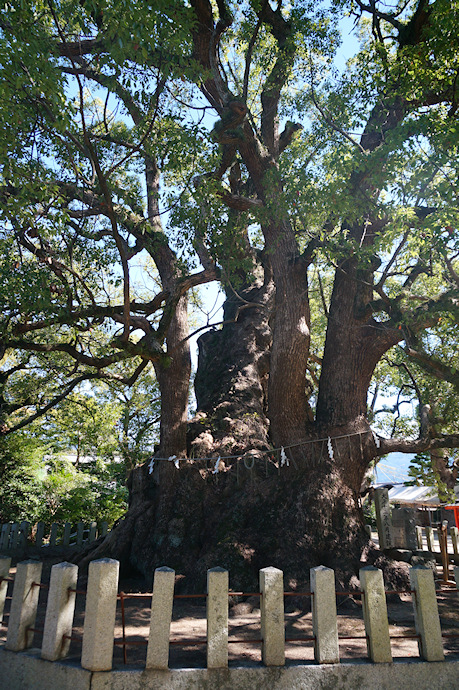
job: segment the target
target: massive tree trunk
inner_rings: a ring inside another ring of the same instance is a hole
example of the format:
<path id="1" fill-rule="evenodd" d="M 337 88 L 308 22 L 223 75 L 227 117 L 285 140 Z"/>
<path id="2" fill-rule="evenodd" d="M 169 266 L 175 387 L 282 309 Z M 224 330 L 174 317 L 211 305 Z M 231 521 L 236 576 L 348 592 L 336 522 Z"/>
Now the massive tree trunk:
<path id="1" fill-rule="evenodd" d="M 150 577 L 155 567 L 165 563 L 181 574 L 180 587 L 189 590 L 203 590 L 207 568 L 217 565 L 229 568 L 232 587 L 254 588 L 259 568 L 272 564 L 284 570 L 288 587 L 301 587 L 307 584 L 310 567 L 321 564 L 335 568 L 339 586 L 346 588 L 355 583 L 361 560 L 386 567 L 387 563 L 368 543 L 359 497 L 360 483 L 376 448 L 362 406 L 366 372 L 355 378 L 353 386 L 342 386 L 344 374 L 326 366 L 322 387 L 329 405 L 319 425 L 303 425 L 301 441 L 286 443 L 286 463 L 278 447 L 272 441 L 268 416 L 269 378 L 282 377 L 282 369 L 274 371 L 270 351 L 272 339 L 271 325 L 277 305 L 271 271 L 267 269 L 263 277 L 235 294 L 230 291 L 225 304 L 225 325 L 220 331 L 210 331 L 199 339 L 199 364 L 195 382 L 199 412 L 189 425 L 188 460 L 180 458 L 180 470 L 166 460 L 156 460 L 151 475 L 147 465 L 134 469 L 130 481 L 131 506 L 125 520 L 92 557 L 107 552 Z M 336 351 L 336 360 L 344 367 L 354 366 L 357 347 L 364 347 L 360 341 L 350 347 L 356 323 L 348 321 L 339 326 L 345 352 Z M 333 416 L 331 402 L 350 413 Z M 397 584 L 403 575 L 392 572 L 392 583 Z M 166 457 L 173 447 L 165 445 Z M 219 455 L 226 456 L 217 466 Z"/>

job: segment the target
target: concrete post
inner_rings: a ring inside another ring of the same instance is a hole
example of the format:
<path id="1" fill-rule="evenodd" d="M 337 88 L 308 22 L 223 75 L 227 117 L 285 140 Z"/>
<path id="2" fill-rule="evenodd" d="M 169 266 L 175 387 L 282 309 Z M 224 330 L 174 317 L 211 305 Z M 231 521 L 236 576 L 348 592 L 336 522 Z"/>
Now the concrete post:
<path id="1" fill-rule="evenodd" d="M 62 542 L 64 546 L 69 546 L 70 542 L 71 528 L 72 527 L 71 523 L 67 522 L 66 522 L 64 526 L 63 540 Z"/>
<path id="2" fill-rule="evenodd" d="M 9 572 L 11 564 L 11 558 L 7 557 L 0 557 L 0 624 L 3 619 L 3 615 L 4 607 L 7 591 L 8 582 L 3 580 L 2 578 L 6 578 L 9 576 Z"/>
<path id="3" fill-rule="evenodd" d="M 378 663 L 390 662 L 392 661 L 386 600 L 382 570 L 370 566 L 360 569 L 359 574 L 363 596 L 363 610 L 367 642 L 368 655 L 373 662 Z"/>
<path id="4" fill-rule="evenodd" d="M 371 539 L 372 534 L 371 525 L 367 524 L 365 524 L 365 530 L 370 539 Z"/>
<path id="5" fill-rule="evenodd" d="M 393 543 L 389 500 L 387 488 L 379 488 L 375 490 L 374 496 L 377 525 L 379 540 L 379 545 L 381 550 L 393 547 Z"/>
<path id="6" fill-rule="evenodd" d="M 431 552 L 434 552 L 434 531 L 433 527 L 429 526 L 428 525 L 425 529 L 426 534 L 427 546 L 427 550 Z"/>
<path id="7" fill-rule="evenodd" d="M 454 553 L 457 555 L 459 552 L 459 530 L 458 528 L 454 526 L 450 528 L 450 534 Z"/>
<path id="8" fill-rule="evenodd" d="M 172 614 L 175 577 L 175 571 L 165 566 L 155 569 L 151 610 L 151 614 L 149 638 L 147 647 L 146 668 L 164 669 L 168 669 L 170 634 L 170 629 Z"/>
<path id="9" fill-rule="evenodd" d="M 81 546 L 83 545 L 84 525 L 82 522 L 78 522 L 77 525 L 77 537 L 76 542 L 77 546 Z"/>
<path id="10" fill-rule="evenodd" d="M 100 536 L 106 537 L 108 530 L 108 525 L 107 521 L 103 521 L 101 524 Z"/>
<path id="11" fill-rule="evenodd" d="M 41 657 L 52 662 L 67 656 L 70 644 L 70 639 L 64 639 L 64 635 L 71 635 L 75 608 L 75 592 L 68 592 L 69 588 L 76 589 L 78 573 L 78 567 L 70 563 L 64 562 L 52 566 L 44 627 Z"/>
<path id="12" fill-rule="evenodd" d="M 2 528 L 0 538 L 0 551 L 7 550 L 9 546 L 10 533 L 11 529 L 11 523 L 6 523 L 2 525 Z"/>
<path id="13" fill-rule="evenodd" d="M 56 546 L 57 542 L 58 528 L 58 524 L 56 523 L 52 523 L 50 533 L 49 544 L 51 547 Z"/>
<path id="14" fill-rule="evenodd" d="M 459 566 L 454 566 L 454 576 L 456 584 L 456 587 L 459 591 Z"/>
<path id="15" fill-rule="evenodd" d="M 228 570 L 218 567 L 207 570 L 207 668 L 226 668 L 228 665 L 228 589 L 229 579 Z"/>
<path id="16" fill-rule="evenodd" d="M 45 525 L 43 522 L 38 522 L 37 525 L 36 533 L 35 542 L 36 547 L 40 548 L 43 546 L 43 542 Z"/>
<path id="17" fill-rule="evenodd" d="M 313 632 L 315 639 L 314 655 L 317 662 L 322 664 L 331 663 L 339 663 L 339 655 L 335 583 L 334 570 L 322 566 L 310 569 L 310 579 L 312 595 L 312 612 Z"/>
<path id="18" fill-rule="evenodd" d="M 435 587 L 433 571 L 425 566 L 415 566 L 410 569 L 410 578 L 412 589 L 416 592 L 413 595 L 413 601 L 416 630 L 420 636 L 419 647 L 420 656 L 427 661 L 442 661 L 444 656 Z"/>
<path id="19" fill-rule="evenodd" d="M 107 558 L 92 561 L 89 566 L 82 650 L 81 667 L 93 671 L 100 671 L 111 670 L 112 666 L 117 595 L 119 568 L 119 561 Z"/>
<path id="20" fill-rule="evenodd" d="M 268 567 L 260 570 L 259 578 L 260 582 L 261 604 L 262 661 L 267 666 L 283 666 L 285 663 L 285 636 L 284 613 L 283 582 L 283 572 L 276 568 L 272 567 Z"/>
<path id="21" fill-rule="evenodd" d="M 420 526 L 416 526 L 416 537 L 417 549 L 419 550 L 423 550 L 423 540 L 422 527 Z"/>
<path id="22" fill-rule="evenodd" d="M 89 532 L 89 536 L 88 540 L 90 544 L 91 543 L 96 540 L 97 536 L 97 523 L 95 522 L 91 522 L 90 525 Z"/>
<path id="23" fill-rule="evenodd" d="M 42 563 L 40 562 L 29 560 L 17 564 L 17 569 L 15 577 L 7 634 L 6 649 L 17 652 L 32 646 L 34 634 L 28 631 L 28 628 L 33 628 L 35 624 L 38 602 L 40 588 L 37 586 L 33 586 L 33 582 L 40 583 L 42 567 Z"/>

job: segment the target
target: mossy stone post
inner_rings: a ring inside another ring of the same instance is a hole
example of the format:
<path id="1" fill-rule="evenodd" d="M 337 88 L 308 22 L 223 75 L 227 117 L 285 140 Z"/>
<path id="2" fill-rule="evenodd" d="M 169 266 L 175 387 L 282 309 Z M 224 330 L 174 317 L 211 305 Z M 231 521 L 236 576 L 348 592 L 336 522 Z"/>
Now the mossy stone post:
<path id="1" fill-rule="evenodd" d="M 459 553 L 459 530 L 458 528 L 454 526 L 450 528 L 450 534 L 453 548 L 454 554 L 458 555 Z"/>
<path id="2" fill-rule="evenodd" d="M 260 570 L 261 616 L 262 658 L 263 663 L 267 666 L 281 666 L 285 665 L 285 635 L 284 612 L 283 581 L 283 571 L 273 567 L 268 567 Z"/>
<path id="3" fill-rule="evenodd" d="M 220 567 L 215 567 L 207 571 L 207 668 L 226 668 L 228 665 L 228 596 L 229 576 L 228 571 Z"/>
<path id="4" fill-rule="evenodd" d="M 379 546 L 381 550 L 391 548 L 393 545 L 392 529 L 390 511 L 390 506 L 388 493 L 388 489 L 383 487 L 376 489 L 374 494 L 375 508 L 379 541 Z"/>
<path id="5" fill-rule="evenodd" d="M 0 557 L 0 624 L 3 619 L 3 614 L 6 596 L 7 592 L 8 582 L 3 579 L 8 577 L 11 564 L 11 558 L 7 557 Z"/>
<path id="6" fill-rule="evenodd" d="M 34 634 L 28 629 L 34 627 L 36 618 L 40 588 L 33 583 L 39 584 L 41 579 L 42 563 L 30 560 L 18 563 L 14 583 L 8 627 L 6 645 L 6 649 L 17 652 L 32 646 Z"/>
<path id="7" fill-rule="evenodd" d="M 167 669 L 169 660 L 170 629 L 172 616 L 175 575 L 174 570 L 164 566 L 155 570 L 151 608 L 150 630 L 147 650 L 146 665 L 146 669 Z"/>
<path id="8" fill-rule="evenodd" d="M 368 655 L 373 662 L 378 663 L 391 662 L 392 658 L 390 642 L 386 600 L 383 577 L 382 571 L 372 566 L 368 566 L 360 569 L 359 576 L 363 593 L 363 610 L 365 627 L 367 638 L 367 643 Z"/>
<path id="9" fill-rule="evenodd" d="M 444 656 L 440 623 L 433 571 L 429 568 L 421 565 L 410 568 L 410 580 L 413 591 L 414 589 L 413 601 L 416 630 L 420 636 L 419 645 L 419 651 L 422 658 L 427 661 L 440 661 L 444 660 Z"/>
<path id="10" fill-rule="evenodd" d="M 315 639 L 314 657 L 317 662 L 322 664 L 339 663 L 339 653 L 337 623 L 337 617 L 334 570 L 322 566 L 310 569 L 310 577 L 312 596 L 312 612 L 313 632 Z"/>
<path id="11" fill-rule="evenodd" d="M 63 637 L 70 636 L 72 632 L 75 604 L 75 593 L 68 590 L 75 590 L 78 576 L 78 566 L 65 562 L 56 564 L 52 567 L 44 627 L 41 657 L 52 662 L 67 656 L 70 645 L 70 640 Z"/>
<path id="12" fill-rule="evenodd" d="M 89 565 L 82 650 L 81 667 L 93 671 L 111 671 L 113 659 L 114 636 L 119 570 L 119 561 L 107 558 L 92 561 Z"/>

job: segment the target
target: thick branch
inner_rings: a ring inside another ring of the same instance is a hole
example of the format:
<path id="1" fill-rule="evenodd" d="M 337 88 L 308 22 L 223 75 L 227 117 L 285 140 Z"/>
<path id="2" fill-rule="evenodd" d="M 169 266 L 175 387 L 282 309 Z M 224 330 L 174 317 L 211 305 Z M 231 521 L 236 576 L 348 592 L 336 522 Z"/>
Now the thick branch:
<path id="1" fill-rule="evenodd" d="M 455 367 L 450 366 L 431 356 L 427 352 L 420 350 L 416 350 L 411 347 L 407 347 L 405 350 L 406 354 L 420 366 L 424 370 L 431 375 L 440 380 L 446 381 L 452 384 L 459 393 L 459 374 Z"/>
<path id="2" fill-rule="evenodd" d="M 392 452 L 413 453 L 418 453 L 439 448 L 459 448 L 459 434 L 450 434 L 428 439 L 423 438 L 414 440 L 406 439 L 386 439 L 380 438 L 380 444 L 375 453 L 378 457 Z"/>

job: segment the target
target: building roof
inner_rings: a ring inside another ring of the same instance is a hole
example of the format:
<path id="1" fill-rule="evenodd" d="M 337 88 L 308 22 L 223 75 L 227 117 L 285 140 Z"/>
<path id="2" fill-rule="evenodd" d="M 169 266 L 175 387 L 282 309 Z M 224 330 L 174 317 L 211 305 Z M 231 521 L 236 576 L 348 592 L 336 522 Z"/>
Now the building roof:
<path id="1" fill-rule="evenodd" d="M 434 487 L 396 485 L 389 490 L 389 498 L 390 502 L 416 506 L 420 506 L 435 507 L 440 506 L 443 502 L 439 498 Z M 459 487 L 455 487 L 456 501 L 458 500 L 459 492 Z"/>

